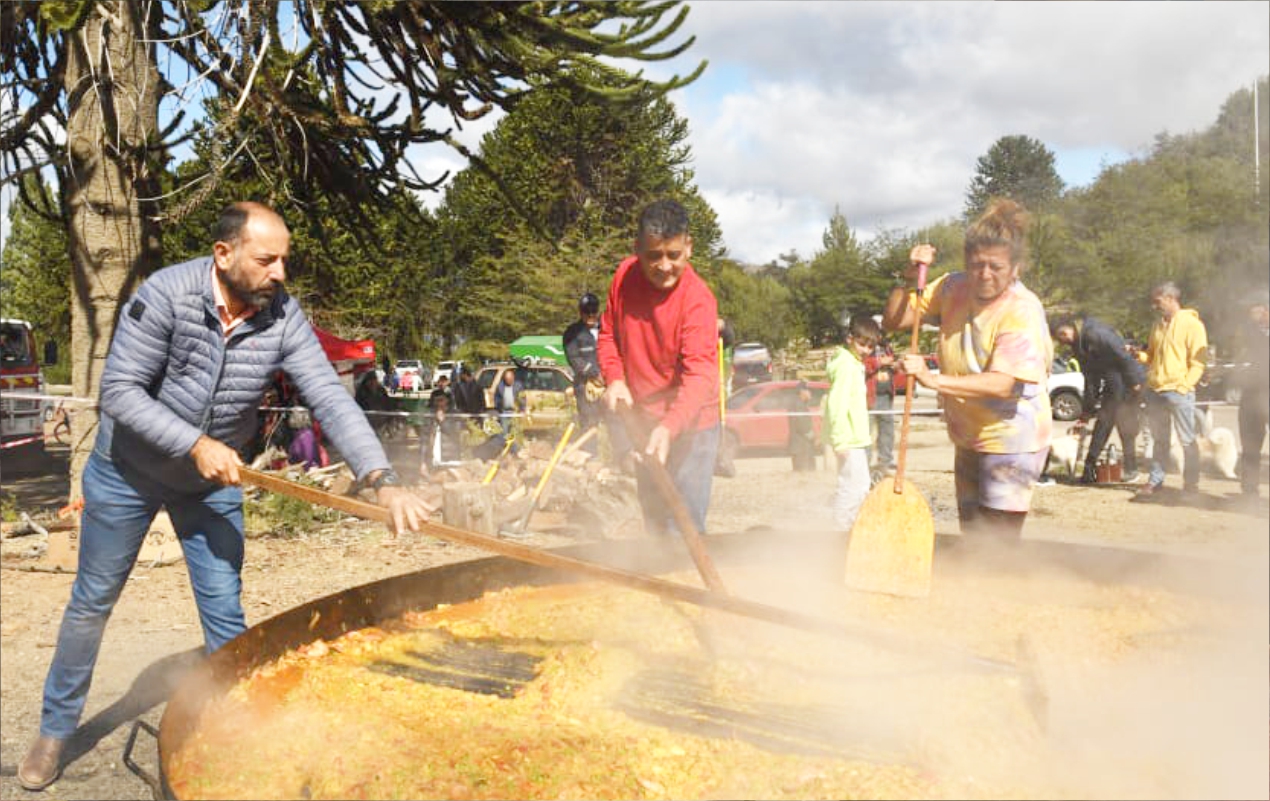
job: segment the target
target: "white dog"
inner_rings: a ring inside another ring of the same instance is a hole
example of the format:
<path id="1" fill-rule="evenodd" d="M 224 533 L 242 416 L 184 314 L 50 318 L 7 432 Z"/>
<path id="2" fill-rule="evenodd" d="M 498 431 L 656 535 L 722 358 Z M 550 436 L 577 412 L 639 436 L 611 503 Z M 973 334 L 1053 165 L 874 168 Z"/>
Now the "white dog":
<path id="1" fill-rule="evenodd" d="M 1210 469 L 1227 479 L 1237 479 L 1235 470 L 1238 460 L 1238 447 L 1235 436 L 1230 429 L 1223 427 L 1214 427 L 1212 423 L 1212 414 L 1210 408 L 1196 414 L 1197 435 L 1196 442 L 1199 448 L 1202 468 Z M 1175 428 L 1171 430 L 1169 455 L 1170 460 L 1180 471 L 1184 463 L 1184 452 Z M 1152 447 L 1148 428 L 1144 429 L 1145 437 L 1145 453 L 1149 459 Z"/>
<path id="2" fill-rule="evenodd" d="M 1080 446 L 1080 442 L 1077 436 L 1070 434 L 1052 437 L 1047 465 L 1062 466 L 1070 478 L 1076 478 L 1077 459 Z"/>
<path id="3" fill-rule="evenodd" d="M 1234 434 L 1227 427 L 1213 427 L 1211 407 L 1197 414 L 1197 441 L 1201 454 L 1201 465 L 1212 469 L 1227 479 L 1236 479 L 1235 467 L 1238 461 L 1238 446 Z"/>

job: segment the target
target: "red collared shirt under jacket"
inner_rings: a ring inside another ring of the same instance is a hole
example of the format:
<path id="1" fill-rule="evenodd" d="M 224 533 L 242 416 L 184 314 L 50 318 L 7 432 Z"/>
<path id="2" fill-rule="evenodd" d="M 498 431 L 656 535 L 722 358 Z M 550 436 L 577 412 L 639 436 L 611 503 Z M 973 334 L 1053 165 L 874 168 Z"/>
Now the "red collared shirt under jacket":
<path id="1" fill-rule="evenodd" d="M 707 429 L 719 423 L 719 399 L 717 303 L 713 293 L 691 266 L 687 266 L 674 287 L 665 292 L 650 285 L 633 255 L 620 264 L 611 283 L 601 323 L 597 347 L 601 371 L 606 383 L 624 379 L 638 408 L 660 421 L 673 437 L 685 431 Z"/>

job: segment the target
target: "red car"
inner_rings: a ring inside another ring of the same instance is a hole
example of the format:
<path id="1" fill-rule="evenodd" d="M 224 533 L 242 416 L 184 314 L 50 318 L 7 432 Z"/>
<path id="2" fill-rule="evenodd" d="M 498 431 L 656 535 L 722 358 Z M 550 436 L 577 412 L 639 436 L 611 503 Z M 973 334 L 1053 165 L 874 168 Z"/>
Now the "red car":
<path id="1" fill-rule="evenodd" d="M 789 413 L 802 411 L 812 413 L 813 430 L 819 438 L 821 426 L 821 401 L 830 388 L 828 382 L 807 382 L 811 397 L 807 407 L 802 407 L 798 397 L 798 381 L 784 380 L 749 385 L 732 394 L 727 400 L 724 438 L 720 445 L 730 456 L 751 455 L 780 455 L 787 452 L 789 437 Z"/>

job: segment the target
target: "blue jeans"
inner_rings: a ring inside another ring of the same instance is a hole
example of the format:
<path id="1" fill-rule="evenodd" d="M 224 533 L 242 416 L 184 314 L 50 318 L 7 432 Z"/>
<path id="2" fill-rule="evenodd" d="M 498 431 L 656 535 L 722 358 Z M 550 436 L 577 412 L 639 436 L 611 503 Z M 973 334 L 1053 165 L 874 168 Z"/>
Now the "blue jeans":
<path id="1" fill-rule="evenodd" d="M 81 521 L 78 568 L 70 599 L 63 616 L 53 659 L 46 679 L 40 731 L 44 735 L 64 740 L 74 733 L 83 711 L 105 626 L 129 576 L 149 528 L 160 507 L 166 507 L 181 543 L 209 654 L 246 629 L 240 598 L 244 543 L 241 487 L 221 487 L 202 495 L 181 494 L 162 487 L 94 452 L 86 463 L 82 479 L 84 505 Z"/>
<path id="2" fill-rule="evenodd" d="M 870 415 L 875 424 L 877 433 L 876 440 L 876 464 L 878 468 L 889 469 L 895 467 L 894 451 L 894 440 L 895 418 L 892 414 Z M 874 409 L 881 412 L 890 412 L 894 406 L 894 397 L 888 393 L 880 392 L 876 396 Z"/>
<path id="3" fill-rule="evenodd" d="M 1195 396 L 1193 392 L 1185 394 L 1170 391 L 1158 392 L 1147 390 L 1146 396 L 1149 422 L 1153 443 L 1151 452 L 1148 485 L 1157 486 L 1163 483 L 1169 458 L 1171 429 L 1175 427 L 1184 452 L 1183 479 L 1184 487 L 1188 489 L 1197 488 L 1200 469 L 1199 449 L 1196 440 L 1195 417 Z"/>
<path id="4" fill-rule="evenodd" d="M 672 441 L 665 468 L 679 492 L 699 533 L 704 532 L 720 435 L 718 425 L 696 431 L 682 433 Z M 646 469 L 638 464 L 636 471 L 638 494 L 647 531 L 655 535 L 666 535 L 679 529 L 674 523 L 672 514 Z"/>

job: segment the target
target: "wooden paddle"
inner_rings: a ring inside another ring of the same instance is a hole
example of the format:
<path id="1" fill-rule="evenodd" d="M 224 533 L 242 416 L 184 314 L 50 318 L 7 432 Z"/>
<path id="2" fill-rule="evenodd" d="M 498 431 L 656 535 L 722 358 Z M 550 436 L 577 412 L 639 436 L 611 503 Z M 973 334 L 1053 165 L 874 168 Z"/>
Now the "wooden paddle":
<path id="1" fill-rule="evenodd" d="M 618 408 L 617 412 L 632 442 L 637 446 L 632 449 L 633 456 L 649 477 L 662 497 L 671 513 L 677 528 L 703 581 L 710 590 L 721 595 L 727 595 L 726 588 L 709 554 L 687 506 L 667 469 L 658 459 L 641 452 L 650 434 L 648 427 L 633 408 L 623 405 Z"/>
<path id="2" fill-rule="evenodd" d="M 813 633 L 869 644 L 918 657 L 948 660 L 972 670 L 1016 675 L 1031 688 L 1036 682 L 1033 663 L 1023 658 L 1017 663 L 984 656 L 969 650 L 930 642 L 866 624 L 846 623 L 663 579 L 520 544 L 440 523 L 425 522 L 419 527 L 422 533 L 445 540 L 478 548 L 522 562 L 569 573 L 678 601 Z M 277 475 L 239 466 L 239 473 L 243 483 L 393 527 L 391 513 L 385 507 L 297 483 Z"/>
<path id="3" fill-rule="evenodd" d="M 934 523 L 928 505 L 915 486 L 904 479 L 909 428 L 915 385 L 914 377 L 910 372 L 906 377 L 906 388 L 895 475 L 881 480 L 865 498 L 851 531 L 847 552 L 845 582 L 849 588 L 909 597 L 926 597 L 930 588 L 934 540 Z M 910 352 L 918 353 L 918 337 L 921 321 L 920 309 L 913 309 L 915 316 L 910 337 Z M 917 290 L 919 304 L 925 284 L 927 265 L 920 262 Z"/>

